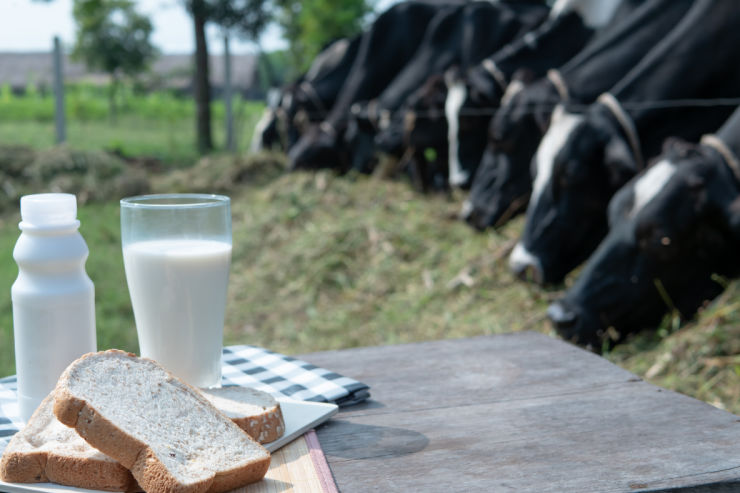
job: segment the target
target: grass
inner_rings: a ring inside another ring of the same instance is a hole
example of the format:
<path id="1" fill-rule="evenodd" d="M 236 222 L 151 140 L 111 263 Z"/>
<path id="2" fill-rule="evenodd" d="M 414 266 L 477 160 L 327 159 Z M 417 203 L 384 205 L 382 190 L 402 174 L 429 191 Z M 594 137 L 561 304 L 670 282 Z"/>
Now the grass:
<path id="1" fill-rule="evenodd" d="M 109 117 L 105 88 L 83 85 L 71 85 L 66 89 L 67 133 L 67 145 L 78 150 L 106 150 L 119 152 L 125 156 L 154 159 L 168 166 L 186 166 L 199 159 L 195 143 L 195 108 L 192 99 L 178 97 L 166 92 L 157 92 L 144 95 L 134 93 L 130 88 L 124 88 L 118 103 L 118 117 L 114 120 Z M 55 145 L 54 103 L 51 95 L 29 91 L 23 96 L 13 95 L 5 85 L 0 88 L 0 145 L 25 145 L 37 149 L 48 149 Z M 237 150 L 243 152 L 248 149 L 252 131 L 264 107 L 263 103 L 240 100 L 237 96 L 234 100 L 234 119 Z M 225 147 L 224 103 L 215 100 L 212 105 L 213 137 L 217 148 Z"/>

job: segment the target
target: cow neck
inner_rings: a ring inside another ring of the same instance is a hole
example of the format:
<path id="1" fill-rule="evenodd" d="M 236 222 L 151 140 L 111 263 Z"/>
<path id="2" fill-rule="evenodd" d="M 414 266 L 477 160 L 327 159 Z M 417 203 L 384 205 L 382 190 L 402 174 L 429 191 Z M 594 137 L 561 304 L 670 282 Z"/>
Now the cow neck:
<path id="1" fill-rule="evenodd" d="M 645 167 L 641 149 L 639 136 L 632 118 L 628 115 L 619 102 L 611 93 L 604 93 L 598 97 L 597 101 L 607 108 L 618 122 L 628 140 L 639 170 Z"/>
<path id="2" fill-rule="evenodd" d="M 555 69 L 551 69 L 547 71 L 546 76 L 550 83 L 554 86 L 563 102 L 568 102 L 570 98 L 568 87 L 559 71 Z"/>
<path id="3" fill-rule="evenodd" d="M 740 161 L 737 156 L 721 138 L 713 134 L 703 135 L 700 143 L 715 150 L 722 156 L 725 163 L 730 169 L 738 182 L 740 183 Z"/>

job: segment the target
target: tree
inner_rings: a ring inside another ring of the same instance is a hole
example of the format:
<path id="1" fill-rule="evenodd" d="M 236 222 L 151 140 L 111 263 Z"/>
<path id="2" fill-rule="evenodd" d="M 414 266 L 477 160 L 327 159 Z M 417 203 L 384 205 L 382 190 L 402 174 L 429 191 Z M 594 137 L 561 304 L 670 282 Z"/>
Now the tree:
<path id="1" fill-rule="evenodd" d="M 89 69 L 105 71 L 112 78 L 109 90 L 109 102 L 112 119 L 116 117 L 116 94 L 123 76 L 133 77 L 142 72 L 155 57 L 158 50 L 149 42 L 153 26 L 148 18 L 138 13 L 132 0 L 75 0 L 73 13 L 77 28 L 75 45 L 73 51 L 73 56 L 84 61 Z"/>
<path id="2" fill-rule="evenodd" d="M 295 66 L 303 70 L 307 68 L 318 53 L 330 42 L 339 38 L 352 36 L 360 32 L 364 26 L 367 14 L 373 11 L 374 0 L 276 0 L 278 7 L 276 18 L 290 44 L 290 49 Z"/>

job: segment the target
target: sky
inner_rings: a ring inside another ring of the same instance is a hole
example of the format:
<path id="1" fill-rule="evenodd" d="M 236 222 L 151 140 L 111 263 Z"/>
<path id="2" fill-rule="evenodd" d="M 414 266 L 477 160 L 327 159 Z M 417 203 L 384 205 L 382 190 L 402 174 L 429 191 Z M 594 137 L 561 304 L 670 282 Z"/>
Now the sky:
<path id="1" fill-rule="evenodd" d="M 50 51 L 54 36 L 59 35 L 65 47 L 71 47 L 74 41 L 75 26 L 72 16 L 72 8 L 73 0 L 55 0 L 48 3 L 29 0 L 0 0 L 0 51 Z M 138 11 L 150 16 L 154 26 L 152 41 L 163 53 L 192 53 L 194 49 L 192 23 L 179 0 L 136 0 Z M 274 27 L 267 30 L 261 40 L 262 47 L 269 51 L 287 47 L 278 28 Z M 220 31 L 216 26 L 210 26 L 208 30 L 209 49 L 211 53 L 217 54 L 223 52 L 223 43 Z M 236 54 L 255 52 L 257 47 L 252 43 L 235 40 L 231 42 L 232 52 Z M 379 11 L 386 8 L 398 0 L 378 0 L 376 4 Z"/>

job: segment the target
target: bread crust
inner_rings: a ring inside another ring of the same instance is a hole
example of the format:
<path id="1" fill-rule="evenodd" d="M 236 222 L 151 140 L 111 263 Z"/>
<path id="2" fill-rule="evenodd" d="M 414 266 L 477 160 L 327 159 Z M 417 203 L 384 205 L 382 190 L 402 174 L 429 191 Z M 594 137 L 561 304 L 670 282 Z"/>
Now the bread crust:
<path id="1" fill-rule="evenodd" d="M 0 479 L 7 482 L 26 483 L 52 482 L 64 485 L 91 489 L 111 491 L 133 491 L 137 489 L 137 484 L 130 472 L 120 464 L 111 460 L 101 460 L 94 458 L 74 457 L 52 451 L 33 450 L 29 451 L 15 450 L 26 437 L 20 432 L 9 443 L 0 461 Z M 29 423 L 42 418 L 41 414 L 54 396 L 50 394 L 30 419 Z"/>
<path id="2" fill-rule="evenodd" d="M 75 365 L 88 358 L 109 353 L 139 358 L 135 355 L 118 350 L 109 350 L 101 353 L 88 353 L 69 366 L 59 379 L 55 392 L 54 414 L 63 423 L 73 428 L 91 445 L 119 462 L 130 471 L 141 487 L 147 492 L 184 493 L 221 492 L 260 480 L 266 473 L 270 463 L 269 453 L 264 457 L 232 470 L 220 471 L 213 477 L 188 484 L 182 484 L 176 479 L 148 445 L 129 435 L 103 416 L 86 401 L 76 397 L 68 390 L 71 373 Z M 196 397 L 212 407 L 201 394 L 186 384 Z M 221 413 L 214 408 L 215 413 Z"/>
<path id="3" fill-rule="evenodd" d="M 231 418 L 236 424 L 254 439 L 260 443 L 268 443 L 278 439 L 283 435 L 285 427 L 281 408 L 278 406 L 266 411 L 263 415 L 238 418 Z"/>

